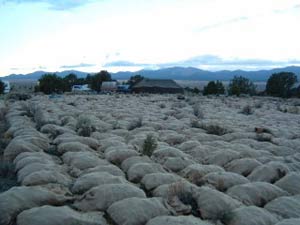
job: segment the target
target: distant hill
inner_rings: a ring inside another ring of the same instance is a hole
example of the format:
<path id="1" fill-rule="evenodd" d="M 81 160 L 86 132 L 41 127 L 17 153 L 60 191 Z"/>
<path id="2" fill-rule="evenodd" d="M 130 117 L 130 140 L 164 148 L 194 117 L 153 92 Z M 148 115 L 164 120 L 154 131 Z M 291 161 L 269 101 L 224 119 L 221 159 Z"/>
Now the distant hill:
<path id="1" fill-rule="evenodd" d="M 43 75 L 47 73 L 54 73 L 54 72 L 40 71 L 36 71 L 36 72 L 25 74 L 13 74 L 3 77 L 3 79 L 8 80 L 37 80 Z M 61 77 L 65 77 L 67 75 L 71 73 L 73 73 L 77 75 L 77 77 L 86 77 L 86 76 L 88 73 L 75 70 L 64 70 L 66 71 L 59 72 L 55 72 L 57 75 Z"/>
<path id="2" fill-rule="evenodd" d="M 129 78 L 134 75 L 139 74 L 146 77 L 151 78 L 171 79 L 178 80 L 201 80 L 205 81 L 216 80 L 221 80 L 226 81 L 231 79 L 235 76 L 243 76 L 253 81 L 266 81 L 272 73 L 284 72 L 282 71 L 295 73 L 299 78 L 300 74 L 300 67 L 294 66 L 273 69 L 269 70 L 249 71 L 240 70 L 230 71 L 229 70 L 217 71 L 214 72 L 191 67 L 176 67 L 166 68 L 155 70 L 142 70 L 134 72 L 123 72 L 111 73 L 113 79 L 124 80 Z M 44 74 L 49 72 L 43 71 L 37 71 L 26 75 L 20 74 L 12 74 L 2 78 L 8 80 L 37 80 Z M 56 72 L 57 76 L 63 77 L 71 73 L 75 74 L 79 77 L 85 77 L 89 73 L 73 70 L 68 70 L 60 72 Z"/>

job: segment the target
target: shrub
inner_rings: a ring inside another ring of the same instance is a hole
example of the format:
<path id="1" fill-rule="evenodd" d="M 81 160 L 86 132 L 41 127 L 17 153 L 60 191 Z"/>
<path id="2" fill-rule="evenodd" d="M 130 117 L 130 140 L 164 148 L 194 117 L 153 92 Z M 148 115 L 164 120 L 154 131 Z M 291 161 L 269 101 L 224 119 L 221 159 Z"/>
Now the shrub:
<path id="1" fill-rule="evenodd" d="M 0 82 L 0 94 L 3 94 L 5 89 L 5 85 L 3 81 L 1 79 Z"/>
<path id="2" fill-rule="evenodd" d="M 260 101 L 258 102 L 256 102 L 254 106 L 254 107 L 258 109 L 258 108 L 262 108 L 263 107 L 263 103 Z"/>
<path id="3" fill-rule="evenodd" d="M 266 128 L 259 127 L 255 127 L 254 131 L 259 134 L 260 133 L 265 133 L 272 134 L 272 131 L 270 129 Z"/>
<path id="4" fill-rule="evenodd" d="M 159 107 L 163 109 L 164 108 L 166 108 L 166 105 L 163 103 L 161 103 L 160 102 Z"/>
<path id="5" fill-rule="evenodd" d="M 64 90 L 64 84 L 63 79 L 55 74 L 44 74 L 39 80 L 39 91 L 40 91 L 46 94 L 49 94 L 63 92 Z"/>
<path id="6" fill-rule="evenodd" d="M 140 127 L 142 127 L 143 120 L 142 117 L 138 117 L 138 119 L 133 121 L 129 124 L 128 129 L 130 131 Z"/>
<path id="7" fill-rule="evenodd" d="M 185 96 L 183 95 L 178 95 L 177 98 L 179 100 L 185 100 Z"/>
<path id="8" fill-rule="evenodd" d="M 14 169 L 14 165 L 13 163 L 5 162 L 1 162 L 0 165 L 0 177 L 5 178 L 14 177 L 15 174 Z"/>
<path id="9" fill-rule="evenodd" d="M 229 131 L 225 128 L 217 124 L 201 124 L 201 128 L 205 130 L 206 130 L 207 133 L 210 134 L 221 136 L 227 133 L 229 133 Z"/>
<path id="10" fill-rule="evenodd" d="M 136 76 L 131 76 L 129 80 L 127 82 L 128 86 L 129 84 L 131 89 L 135 84 L 136 84 L 143 80 L 144 78 L 143 76 L 139 75 L 134 75 Z"/>
<path id="11" fill-rule="evenodd" d="M 111 77 L 110 73 L 109 73 L 106 71 L 100 71 L 100 72 L 94 75 L 89 78 L 91 81 L 90 85 L 92 90 L 99 92 L 101 91 L 101 86 L 103 81 L 111 81 Z"/>
<path id="12" fill-rule="evenodd" d="M 202 109 L 201 109 L 199 105 L 194 105 L 193 108 L 193 112 L 196 117 L 200 119 L 203 119 L 204 118 L 204 114 Z"/>
<path id="13" fill-rule="evenodd" d="M 142 152 L 143 154 L 149 156 L 150 158 L 152 154 L 157 147 L 157 142 L 155 138 L 151 135 L 147 135 L 146 139 L 144 140 Z"/>
<path id="14" fill-rule="evenodd" d="M 82 136 L 89 137 L 93 131 L 94 132 L 96 130 L 94 126 L 93 127 L 92 122 L 90 118 L 90 117 L 84 115 L 80 115 L 77 121 L 76 127 L 78 134 Z"/>
<path id="15" fill-rule="evenodd" d="M 228 87 L 228 91 L 229 95 L 235 95 L 240 96 L 241 94 L 245 94 L 254 95 L 256 91 L 255 85 L 248 79 L 241 76 L 235 76 L 230 82 Z"/>
<path id="16" fill-rule="evenodd" d="M 204 87 L 203 94 L 206 95 L 216 94 L 215 95 L 223 94 L 225 93 L 225 89 L 223 83 L 219 81 L 213 82 L 215 81 L 211 81 Z"/>
<path id="17" fill-rule="evenodd" d="M 192 192 L 192 190 L 187 188 L 183 182 L 177 182 L 175 183 L 174 183 L 169 186 L 168 195 L 168 199 L 170 202 L 172 198 L 176 196 L 184 205 L 189 205 L 191 208 L 192 214 L 196 216 L 199 216 L 199 214 L 196 200 L 194 198 Z"/>
<path id="18" fill-rule="evenodd" d="M 257 133 L 256 136 L 256 140 L 260 142 L 271 142 L 272 140 L 272 136 L 270 134 L 264 133 Z"/>
<path id="19" fill-rule="evenodd" d="M 121 127 L 118 121 L 116 121 L 118 120 L 114 121 L 112 125 L 112 129 L 121 129 Z"/>
<path id="20" fill-rule="evenodd" d="M 25 101 L 31 98 L 31 95 L 30 94 L 22 93 L 9 93 L 8 95 L 7 93 L 6 100 L 12 100 L 21 101 Z"/>
<path id="21" fill-rule="evenodd" d="M 191 127 L 194 128 L 202 128 L 202 127 L 199 121 L 197 120 L 191 120 Z"/>
<path id="22" fill-rule="evenodd" d="M 244 106 L 241 112 L 243 114 L 248 115 L 253 114 L 254 111 L 250 105 L 245 105 L 247 106 Z"/>
<path id="23" fill-rule="evenodd" d="M 272 95 L 270 96 L 282 97 L 286 98 L 291 96 L 291 89 L 293 85 L 297 82 L 297 77 L 294 73 L 288 72 L 282 72 L 280 73 L 276 73 L 271 75 L 267 82 L 266 89 L 267 94 Z"/>
<path id="24" fill-rule="evenodd" d="M 13 164 L 13 163 L 6 162 L 0 161 L 0 193 L 5 191 L 9 189 L 14 186 L 17 186 L 18 184 L 14 170 L 15 168 Z"/>

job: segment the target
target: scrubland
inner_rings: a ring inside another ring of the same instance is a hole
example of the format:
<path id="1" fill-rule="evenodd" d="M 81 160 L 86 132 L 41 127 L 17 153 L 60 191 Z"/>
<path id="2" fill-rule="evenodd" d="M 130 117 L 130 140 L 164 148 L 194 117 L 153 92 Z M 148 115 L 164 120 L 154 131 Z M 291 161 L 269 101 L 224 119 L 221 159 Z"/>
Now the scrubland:
<path id="1" fill-rule="evenodd" d="M 21 225 L 75 225 L 79 224 L 90 225 L 214 225 L 291 225 L 300 224 L 300 100 L 259 97 L 217 97 L 185 96 L 185 99 L 178 99 L 176 95 L 66 95 L 59 98 L 50 98 L 46 96 L 35 96 L 28 100 L 0 102 L 1 118 L 6 121 L 6 128 L 2 131 L 1 154 L 1 163 L 7 165 L 5 173 L 0 173 L 2 180 L 8 174 L 15 174 L 16 182 L 0 194 L 0 225 L 16 224 Z"/>

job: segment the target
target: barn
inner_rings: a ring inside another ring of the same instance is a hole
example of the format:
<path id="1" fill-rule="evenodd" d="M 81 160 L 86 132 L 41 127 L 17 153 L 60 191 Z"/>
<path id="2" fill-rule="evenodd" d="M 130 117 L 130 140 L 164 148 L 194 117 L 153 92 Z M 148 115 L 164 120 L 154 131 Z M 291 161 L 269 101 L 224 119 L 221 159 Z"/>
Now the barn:
<path id="1" fill-rule="evenodd" d="M 135 93 L 156 93 L 160 94 L 167 93 L 182 93 L 184 92 L 183 88 L 179 85 L 173 80 L 169 79 L 152 79 L 144 78 L 143 80 L 136 84 L 132 87 L 132 91 Z"/>

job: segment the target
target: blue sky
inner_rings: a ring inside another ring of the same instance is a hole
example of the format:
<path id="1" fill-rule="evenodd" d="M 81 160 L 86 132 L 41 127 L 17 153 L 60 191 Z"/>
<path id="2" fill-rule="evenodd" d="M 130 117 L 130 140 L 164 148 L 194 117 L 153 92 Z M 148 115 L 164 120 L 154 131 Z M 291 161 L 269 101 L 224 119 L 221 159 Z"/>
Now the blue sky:
<path id="1" fill-rule="evenodd" d="M 111 71 L 147 69 L 154 69 L 172 66 L 191 66 L 209 70 L 234 69 L 254 70 L 292 65 L 300 65 L 300 0 L 169 0 L 0 0 L 0 77 L 13 73 L 26 73 L 38 70 L 55 71 L 74 69 L 90 72 L 94 72 L 103 69 Z"/>

